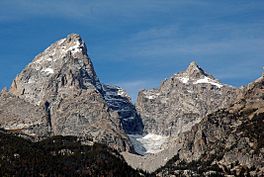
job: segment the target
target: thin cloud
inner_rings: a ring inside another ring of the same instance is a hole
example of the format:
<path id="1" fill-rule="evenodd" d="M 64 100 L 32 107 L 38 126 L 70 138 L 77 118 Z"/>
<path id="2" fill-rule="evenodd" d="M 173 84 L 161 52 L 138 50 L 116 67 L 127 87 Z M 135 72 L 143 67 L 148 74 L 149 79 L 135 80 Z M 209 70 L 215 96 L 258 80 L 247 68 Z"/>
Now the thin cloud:
<path id="1" fill-rule="evenodd" d="M 110 52 L 119 57 L 116 58 L 125 60 L 132 57 L 142 60 L 142 58 L 152 60 L 153 58 L 158 58 L 162 61 L 176 57 L 180 55 L 184 55 L 189 54 L 198 56 L 203 55 L 215 55 L 228 54 L 240 56 L 241 54 L 250 53 L 254 54 L 258 53 L 262 53 L 264 44 L 263 31 L 264 25 L 258 23 L 246 25 L 234 24 L 229 28 L 227 23 L 225 24 L 208 26 L 208 25 L 197 27 L 195 32 L 187 36 L 184 31 L 177 26 L 172 26 L 161 28 L 154 28 L 139 32 L 120 42 L 121 44 L 117 46 L 114 51 Z"/>
<path id="2" fill-rule="evenodd" d="M 158 13 L 173 13 L 176 9 L 179 10 L 186 7 L 193 6 L 204 6 L 208 4 L 202 1 L 196 0 L 179 0 L 181 1 L 167 0 L 166 2 L 157 0 L 137 0 L 124 2 L 119 0 L 101 0 L 103 1 L 91 0 L 87 1 L 83 0 L 69 0 L 65 1 L 59 0 L 48 0 L 44 1 L 28 0 L 1 0 L 0 5 L 0 20 L 4 21 L 7 20 L 17 20 L 22 19 L 33 18 L 42 16 L 47 17 L 56 17 L 70 19 L 81 20 L 85 19 L 91 21 L 96 20 L 94 21 L 109 19 L 109 17 L 122 17 L 127 18 L 131 20 L 137 20 L 144 21 L 144 19 L 154 15 Z M 8 10 L 12 8 L 12 11 Z M 116 18 L 111 18 L 114 20 Z"/>
<path id="3" fill-rule="evenodd" d="M 16 0 L 14 1 L 4 1 L 0 3 L 1 5 L 1 14 L 2 20 L 13 20 L 17 20 L 31 18 L 42 17 L 40 16 L 46 17 L 50 17 L 73 18 L 79 18 L 84 17 L 89 18 L 92 11 L 92 6 L 84 4 L 82 6 L 80 2 L 78 3 L 74 3 L 74 1 L 69 1 L 68 0 L 66 4 L 65 1 L 56 1 L 58 0 L 50 1 L 44 1 L 22 0 Z M 9 8 L 10 10 L 12 6 L 12 11 L 8 10 Z"/>
<path id="4" fill-rule="evenodd" d="M 239 68 L 237 69 L 233 69 L 235 68 L 231 65 L 227 65 L 223 68 L 217 68 L 215 72 L 216 72 L 216 74 L 220 80 L 242 80 L 244 84 L 247 84 L 249 82 L 254 81 L 249 79 L 256 79 L 255 76 L 260 76 L 263 71 L 262 65 L 253 59 L 251 60 L 246 60 L 235 63 L 236 68 Z M 252 68 L 255 68 L 253 71 Z"/>

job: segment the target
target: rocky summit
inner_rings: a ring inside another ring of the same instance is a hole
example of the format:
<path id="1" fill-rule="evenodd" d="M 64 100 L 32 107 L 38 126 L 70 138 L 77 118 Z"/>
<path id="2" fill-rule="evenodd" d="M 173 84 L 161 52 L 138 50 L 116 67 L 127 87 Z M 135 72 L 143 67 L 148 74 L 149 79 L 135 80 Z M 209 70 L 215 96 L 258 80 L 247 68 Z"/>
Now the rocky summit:
<path id="1" fill-rule="evenodd" d="M 225 107 L 231 104 L 237 96 L 237 89 L 227 85 L 222 84 L 211 75 L 208 74 L 194 62 L 192 62 L 185 71 L 174 75 L 170 78 L 164 81 L 158 89 L 144 90 L 139 93 L 137 100 L 136 106 L 144 124 L 144 131 L 147 133 L 151 133 L 168 136 L 176 136 L 182 132 L 190 130 L 192 126 L 201 121 L 204 116 L 215 111 L 217 109 Z"/>
<path id="2" fill-rule="evenodd" d="M 104 89 L 95 72 L 92 62 L 88 56 L 86 45 L 79 35 L 75 34 L 71 34 L 66 37 L 54 43 L 36 57 L 14 80 L 10 89 L 10 94 L 15 95 L 19 99 L 34 107 L 45 110 L 47 116 L 46 121 L 52 135 L 69 135 L 85 137 L 107 144 L 117 149 L 124 150 L 128 150 L 132 147 L 122 127 L 123 117 L 130 116 L 112 109 L 112 105 L 117 104 L 113 98 L 110 104 L 108 97 L 110 90 Z M 23 129 L 29 126 L 26 122 L 23 123 L 11 122 L 13 129 Z M 42 117 L 32 112 L 32 117 L 38 122 Z M 132 105 L 128 106 L 126 110 L 130 115 L 129 111 L 136 112 Z M 22 112 L 18 112 L 14 109 L 16 115 L 22 114 Z M 9 104 L 12 105 L 14 104 L 11 99 Z M 133 119 L 129 122 L 133 125 Z M 128 126 L 124 122 L 124 127 Z M 126 103 L 129 104 L 129 99 Z M 115 100 L 119 102 L 120 100 Z"/>
<path id="3" fill-rule="evenodd" d="M 12 83 L 10 91 L 14 94 L 35 105 L 43 105 L 53 103 L 59 95 L 61 97 L 73 94 L 79 95 L 83 90 L 88 90 L 100 92 L 102 88 L 101 84 L 95 73 L 92 63 L 87 54 L 87 50 L 84 42 L 78 34 L 70 34 L 67 38 L 59 40 L 35 57 L 35 58 L 16 78 Z"/>

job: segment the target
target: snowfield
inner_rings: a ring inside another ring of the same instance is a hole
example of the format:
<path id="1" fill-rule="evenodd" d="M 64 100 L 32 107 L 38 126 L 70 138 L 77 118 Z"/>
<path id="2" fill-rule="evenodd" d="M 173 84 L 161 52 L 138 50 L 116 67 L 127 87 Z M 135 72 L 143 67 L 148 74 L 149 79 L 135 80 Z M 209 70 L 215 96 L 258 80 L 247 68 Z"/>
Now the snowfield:
<path id="1" fill-rule="evenodd" d="M 151 133 L 144 136 L 140 135 L 128 135 L 130 139 L 134 146 L 135 150 L 137 153 L 142 155 L 149 154 L 154 154 L 162 151 L 163 149 L 164 151 L 163 145 L 167 143 L 168 142 L 168 138 L 167 136 L 163 136 L 154 134 L 152 134 Z"/>
<path id="2" fill-rule="evenodd" d="M 203 79 L 200 79 L 193 83 L 195 84 L 206 83 L 217 86 L 219 88 L 223 87 L 223 85 L 218 82 L 217 81 L 205 76 Z"/>

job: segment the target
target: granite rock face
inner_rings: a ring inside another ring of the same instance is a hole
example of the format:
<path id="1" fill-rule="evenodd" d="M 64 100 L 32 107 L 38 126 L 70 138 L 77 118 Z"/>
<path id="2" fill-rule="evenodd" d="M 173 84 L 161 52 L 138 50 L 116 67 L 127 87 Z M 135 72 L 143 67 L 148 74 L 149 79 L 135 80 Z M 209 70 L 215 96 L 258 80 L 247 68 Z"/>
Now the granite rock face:
<path id="1" fill-rule="evenodd" d="M 6 90 L 3 90 L 0 94 L 0 127 L 4 127 L 7 130 L 9 130 L 15 133 L 20 133 L 28 135 L 30 139 L 34 140 L 38 140 L 46 137 L 50 135 L 51 131 L 51 128 L 49 124 L 49 119 L 48 115 L 45 110 L 45 109 L 29 104 L 23 100 L 13 95 Z"/>
<path id="2" fill-rule="evenodd" d="M 237 90 L 229 86 L 222 84 L 212 76 L 206 73 L 193 61 L 189 66 L 186 71 L 173 75 L 170 79 L 165 80 L 161 85 L 159 89 L 144 90 L 139 93 L 136 105 L 136 107 L 143 121 L 144 127 L 144 132 L 168 136 L 176 136 L 183 132 L 190 130 L 194 125 L 201 121 L 204 116 L 215 111 L 216 110 L 228 106 L 233 102 L 237 95 Z"/>
<path id="3" fill-rule="evenodd" d="M 78 34 L 72 34 L 58 41 L 53 44 L 37 56 L 16 78 L 13 82 L 10 91 L 13 94 L 31 104 L 45 109 L 48 115 L 48 123 L 52 130 L 52 135 L 68 135 L 89 137 L 95 141 L 107 144 L 119 150 L 129 150 L 131 146 L 127 137 L 121 127 L 118 113 L 110 108 L 104 98 L 105 93 L 99 80 L 96 75 L 93 65 L 87 53 L 87 49 L 84 42 Z"/>
<path id="4" fill-rule="evenodd" d="M 263 176 L 264 172 L 264 110 L 264 80 L 263 76 L 243 89 L 242 92 L 234 103 L 229 108 L 221 109 L 208 115 L 198 124 L 194 126 L 191 130 L 180 135 L 178 139 L 173 144 L 177 147 L 175 151 L 177 154 L 173 159 L 168 162 L 166 166 L 158 170 L 157 174 L 161 176 L 181 175 L 185 171 L 192 175 L 185 175 L 188 176 L 210 176 L 209 172 L 216 175 L 221 176 L 231 175 L 236 176 Z"/>

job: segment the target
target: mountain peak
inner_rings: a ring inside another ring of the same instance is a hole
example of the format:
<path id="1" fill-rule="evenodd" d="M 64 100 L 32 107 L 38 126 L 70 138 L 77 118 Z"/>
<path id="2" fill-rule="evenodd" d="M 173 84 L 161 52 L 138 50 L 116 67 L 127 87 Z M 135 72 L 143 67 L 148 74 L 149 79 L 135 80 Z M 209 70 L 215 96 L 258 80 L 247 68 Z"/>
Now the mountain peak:
<path id="1" fill-rule="evenodd" d="M 194 61 L 192 62 L 191 62 L 186 70 L 186 72 L 189 76 L 200 77 L 202 75 L 208 76 L 207 75 L 201 67 L 199 67 L 199 65 Z"/>
<path id="2" fill-rule="evenodd" d="M 189 67 L 199 67 L 197 63 L 195 62 L 197 61 L 192 61 L 189 65 Z"/>
<path id="3" fill-rule="evenodd" d="M 47 96 L 47 92 L 51 92 L 56 95 L 58 94 L 60 89 L 70 89 L 74 88 L 80 91 L 84 89 L 95 89 L 101 92 L 101 83 L 97 77 L 91 60 L 88 56 L 86 49 L 85 43 L 78 34 L 70 34 L 65 38 L 61 39 L 57 41 L 51 45 L 45 50 L 35 57 L 33 61 L 23 70 L 13 82 L 10 91 L 14 94 L 21 97 L 25 97 L 27 101 L 37 105 L 41 102 L 45 101 Z"/>
<path id="4" fill-rule="evenodd" d="M 64 40 L 70 45 L 75 45 L 81 47 L 85 47 L 85 42 L 84 42 L 79 34 L 71 33 L 73 34 L 69 34 L 66 38 L 62 39 Z"/>
<path id="5" fill-rule="evenodd" d="M 188 77 L 194 79 L 200 79 L 204 77 L 207 77 L 211 79 L 216 79 L 211 75 L 207 74 L 194 60 L 193 62 L 191 62 L 183 74 Z"/>
<path id="6" fill-rule="evenodd" d="M 71 33 L 73 34 L 69 34 L 67 37 L 60 40 L 56 42 L 57 46 L 56 44 L 55 47 L 61 49 L 62 53 L 65 53 L 70 52 L 72 56 L 74 56 L 78 53 L 84 55 L 88 55 L 87 53 L 87 49 L 85 43 L 82 39 L 80 35 L 79 34 Z"/>
<path id="7" fill-rule="evenodd" d="M 68 39 L 74 39 L 81 40 L 81 36 L 80 35 L 75 33 L 72 33 L 68 35 L 67 38 Z"/>

